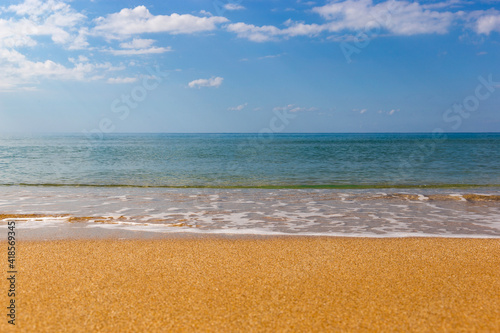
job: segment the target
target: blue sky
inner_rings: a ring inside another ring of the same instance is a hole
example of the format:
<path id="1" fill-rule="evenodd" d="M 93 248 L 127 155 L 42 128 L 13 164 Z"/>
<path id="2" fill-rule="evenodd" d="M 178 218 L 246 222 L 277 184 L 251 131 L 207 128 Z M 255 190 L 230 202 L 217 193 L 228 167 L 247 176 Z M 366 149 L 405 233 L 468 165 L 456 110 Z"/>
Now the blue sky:
<path id="1" fill-rule="evenodd" d="M 27 0 L 2 2 L 0 12 L 0 132 L 71 132 L 93 134 L 120 132 L 423 132 L 441 131 L 450 132 L 500 131 L 500 1 L 383 1 L 361 0 L 329 1 L 186 0 L 182 1 Z"/>

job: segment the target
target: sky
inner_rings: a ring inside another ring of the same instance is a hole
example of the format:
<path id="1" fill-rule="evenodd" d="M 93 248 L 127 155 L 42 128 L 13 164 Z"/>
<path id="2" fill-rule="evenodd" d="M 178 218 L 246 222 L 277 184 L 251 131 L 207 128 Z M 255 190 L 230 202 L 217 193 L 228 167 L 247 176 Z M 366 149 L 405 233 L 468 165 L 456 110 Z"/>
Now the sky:
<path id="1" fill-rule="evenodd" d="M 0 133 L 70 132 L 96 136 L 124 132 L 214 133 L 363 132 L 500 132 L 500 0 L 471 1 L 459 0 L 436 1 L 352 0 L 333 1 L 223 0 L 145 1 L 119 0 L 26 0 L 22 1 L 3 1 L 0 7 Z"/>

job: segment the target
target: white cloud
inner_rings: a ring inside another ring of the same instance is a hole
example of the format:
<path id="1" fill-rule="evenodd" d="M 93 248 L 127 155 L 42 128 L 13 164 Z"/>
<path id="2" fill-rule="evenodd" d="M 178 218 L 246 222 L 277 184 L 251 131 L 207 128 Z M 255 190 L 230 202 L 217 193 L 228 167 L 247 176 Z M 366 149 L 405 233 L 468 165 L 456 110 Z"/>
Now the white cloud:
<path id="1" fill-rule="evenodd" d="M 94 31 L 96 34 L 105 36 L 108 39 L 123 39 L 129 36 L 145 33 L 153 33 L 164 32 L 172 34 L 189 34 L 199 32 L 216 30 L 217 25 L 229 21 L 225 18 L 216 16 L 208 17 L 200 17 L 187 14 L 180 15 L 176 13 L 169 15 L 152 15 L 145 6 L 138 6 L 133 9 L 126 8 L 117 13 L 110 14 L 105 17 L 100 17 L 95 20 L 96 24 Z"/>
<path id="2" fill-rule="evenodd" d="M 280 57 L 284 54 L 277 54 L 273 55 L 269 55 L 256 58 L 259 60 L 271 59 Z"/>
<path id="3" fill-rule="evenodd" d="M 89 34 L 88 28 L 84 27 L 78 31 L 78 35 L 72 39 L 72 40 L 68 48 L 70 50 L 83 50 L 81 49 L 91 50 L 92 48 L 93 47 L 89 47 L 89 44 L 87 40 L 87 37 Z"/>
<path id="4" fill-rule="evenodd" d="M 107 82 L 113 84 L 121 84 L 132 83 L 137 81 L 137 78 L 135 77 L 117 77 L 115 78 L 108 78 Z"/>
<path id="5" fill-rule="evenodd" d="M 18 15 L 26 15 L 35 18 L 61 10 L 65 9 L 69 6 L 63 2 L 51 0 L 46 1 L 36 0 L 27 0 L 22 3 L 17 5 L 11 5 L 3 10 L 14 12 Z"/>
<path id="6" fill-rule="evenodd" d="M 138 49 L 149 48 L 156 41 L 152 39 L 144 39 L 134 38 L 131 42 L 125 43 L 125 42 L 120 44 L 120 47 L 130 49 Z"/>
<path id="7" fill-rule="evenodd" d="M 386 30 L 395 35 L 410 35 L 435 33 L 442 34 L 447 32 L 454 18 L 454 14 L 450 12 L 441 12 L 423 8 L 418 2 L 396 1 L 390 0 L 374 4 L 372 0 L 347 0 L 339 2 L 333 2 L 323 6 L 313 8 L 312 11 L 317 13 L 329 22 L 327 25 L 329 32 L 335 32 L 345 30 L 361 30 L 370 26 L 379 27 Z"/>
<path id="8" fill-rule="evenodd" d="M 92 26 L 95 22 L 89 21 L 86 16 L 72 8 L 68 2 L 63 0 L 26 0 L 16 5 L 0 7 L 0 70 L 2 77 L 0 89 L 6 91 L 31 89 L 45 79 L 56 80 L 71 80 L 82 81 L 107 80 L 109 72 L 123 70 L 125 66 L 115 66 L 110 63 L 94 63 L 84 55 L 69 58 L 70 65 L 49 59 L 37 60 L 30 59 L 30 55 L 37 54 L 38 49 L 32 50 L 38 46 L 50 46 L 50 42 L 37 38 L 42 36 L 51 38 L 52 44 L 70 50 L 93 50 L 97 48 L 89 45 L 88 36 L 96 36 Z M 104 48 L 100 47 L 100 50 L 117 56 L 126 55 L 155 54 L 171 51 L 171 47 L 158 47 L 153 45 L 155 40 L 136 38 L 120 43 L 121 49 Z M 209 18 L 202 19 L 191 16 L 173 14 L 169 18 L 178 19 L 176 27 L 169 26 L 167 30 L 172 31 L 182 32 L 182 24 L 194 24 L 188 29 L 197 30 L 210 28 L 210 24 L 222 20 Z M 154 27 L 157 20 L 165 24 L 165 17 L 149 15 L 147 23 Z M 111 78 L 109 82 L 115 83 L 128 78 Z M 20 47 L 31 48 L 30 50 L 19 50 Z"/>
<path id="9" fill-rule="evenodd" d="M 326 29 L 326 27 L 318 24 L 306 24 L 292 21 L 288 19 L 285 23 L 289 27 L 282 29 L 270 25 L 262 26 L 257 26 L 240 22 L 227 25 L 227 30 L 236 33 L 239 38 L 245 38 L 255 42 L 263 42 L 275 40 L 279 37 L 309 36 L 317 35 Z"/>
<path id="10" fill-rule="evenodd" d="M 228 110 L 233 111 L 240 111 L 244 109 L 248 104 L 249 103 L 246 103 L 239 105 L 235 107 L 229 107 Z"/>
<path id="11" fill-rule="evenodd" d="M 206 16 L 212 16 L 214 15 L 210 12 L 205 10 L 201 10 L 200 9 L 199 14 Z"/>
<path id="12" fill-rule="evenodd" d="M 300 3 L 307 6 L 311 6 L 316 4 L 316 2 L 314 1 L 307 1 L 303 2 L 298 0 L 297 3 L 299 3 L 300 5 Z"/>
<path id="13" fill-rule="evenodd" d="M 255 42 L 263 42 L 298 36 L 315 36 L 327 31 L 331 33 L 337 33 L 345 31 L 355 32 L 373 28 L 381 29 L 392 35 L 405 35 L 428 34 L 434 33 L 441 34 L 447 33 L 455 19 L 463 14 L 462 12 L 454 13 L 446 11 L 438 11 L 427 8 L 415 2 L 389 0 L 375 4 L 370 0 L 346 0 L 331 2 L 323 6 L 315 7 L 311 10 L 320 15 L 326 22 L 321 24 L 309 24 L 302 22 L 295 22 L 290 19 L 284 22 L 285 28 L 280 28 L 271 25 L 257 26 L 241 22 L 229 24 L 225 27 L 228 31 L 236 33 L 239 38 L 245 38 Z M 457 1 L 449 0 L 454 3 Z"/>
<path id="14" fill-rule="evenodd" d="M 426 9 L 438 9 L 450 7 L 460 7 L 464 5 L 469 5 L 475 3 L 473 1 L 455 0 L 448 0 L 446 1 L 433 3 L 427 4 L 423 4 L 422 7 Z"/>
<path id="15" fill-rule="evenodd" d="M 191 81 L 188 85 L 190 88 L 194 88 L 199 87 L 197 88 L 204 87 L 214 87 L 218 88 L 222 83 L 224 78 L 220 77 L 212 77 L 209 79 L 199 79 Z"/>
<path id="16" fill-rule="evenodd" d="M 27 0 L 22 3 L 17 5 L 12 5 L 3 9 L 6 13 L 10 12 L 14 13 L 17 17 L 13 17 L 7 21 L 5 19 L 0 25 L 7 23 L 10 29 L 4 30 L 1 37 L 8 37 L 4 32 L 9 32 L 12 38 L 16 39 L 20 42 L 26 42 L 24 45 L 33 46 L 35 43 L 31 40 L 29 36 L 51 36 L 54 43 L 70 46 L 76 42 L 84 45 L 83 36 L 78 30 L 78 26 L 86 20 L 86 16 L 77 12 L 67 4 L 61 1 L 51 0 L 46 1 L 36 0 Z"/>
<path id="17" fill-rule="evenodd" d="M 275 37 L 281 34 L 281 30 L 277 27 L 268 25 L 259 27 L 251 24 L 248 24 L 241 22 L 238 23 L 230 24 L 226 27 L 228 31 L 236 33 L 239 38 L 246 38 L 251 41 L 258 42 L 263 42 L 272 40 Z"/>
<path id="18" fill-rule="evenodd" d="M 20 4 L 0 8 L 5 14 L 14 13 L 9 19 L 0 19 L 0 47 L 17 47 L 26 46 L 33 47 L 38 43 L 31 37 L 38 36 L 50 36 L 54 43 L 63 45 L 70 49 L 86 43 L 83 31 L 79 31 L 79 27 L 84 21 L 86 17 L 82 14 L 77 12 L 64 2 L 51 0 L 43 2 L 38 0 L 27 0 Z"/>
<path id="19" fill-rule="evenodd" d="M 34 47 L 37 43 L 35 40 L 31 38 L 29 34 L 22 32 L 21 25 L 17 21 L 0 19 L 0 47 L 13 48 L 22 47 L 24 46 L 29 47 Z"/>
<path id="20" fill-rule="evenodd" d="M 239 4 L 233 3 L 228 3 L 223 6 L 224 8 L 225 9 L 231 11 L 237 10 L 241 10 L 245 9 L 245 7 Z"/>
<path id="21" fill-rule="evenodd" d="M 89 61 L 89 58 L 85 57 L 87 56 L 80 55 L 79 54 L 78 59 L 76 59 L 72 57 L 68 58 L 69 61 L 74 64 L 79 63 L 84 63 Z"/>
<path id="22" fill-rule="evenodd" d="M 120 50 L 114 49 L 108 49 L 103 51 L 108 52 L 114 55 L 120 56 L 127 55 L 137 55 L 154 54 L 158 54 L 172 51 L 171 47 L 149 47 L 151 48 L 141 49 L 124 49 Z"/>
<path id="23" fill-rule="evenodd" d="M 35 47 L 51 44 L 66 50 L 99 50 L 113 56 L 130 56 L 165 53 L 173 50 L 169 47 L 155 46 L 155 40 L 140 37 L 143 33 L 188 34 L 218 30 L 225 23 L 224 29 L 234 33 L 240 38 L 245 38 L 255 42 L 264 42 L 302 36 L 312 37 L 329 32 L 328 40 L 347 40 L 357 32 L 362 31 L 367 27 L 379 27 L 384 35 L 396 35 L 403 36 L 434 33 L 439 34 L 447 33 L 453 24 L 461 24 L 479 34 L 486 35 L 500 31 L 500 11 L 494 9 L 469 12 L 452 12 L 450 9 L 470 4 L 468 0 L 451 0 L 421 3 L 409 1 L 383 0 L 346 0 L 334 1 L 312 8 L 312 12 L 317 14 L 325 21 L 318 23 L 311 23 L 288 20 L 281 26 L 266 25 L 260 26 L 242 22 L 230 23 L 227 18 L 201 11 L 199 16 L 187 14 L 152 15 L 144 5 L 125 9 L 93 20 L 70 6 L 71 0 L 22 0 L 17 4 L 0 7 L 0 72 L 2 76 L 0 89 L 30 89 L 43 79 L 92 81 L 97 79 L 108 80 L 109 72 L 126 69 L 106 63 L 94 63 L 83 55 L 74 55 L 70 63 L 59 63 L 51 59 L 29 59 L 30 55 L 41 55 Z M 213 77 L 209 79 L 195 80 L 189 83 L 189 87 L 220 87 L 224 78 Z M 94 46 L 89 43 L 100 37 L 104 37 L 105 41 L 118 40 L 118 45 Z M 240 10 L 241 4 L 225 2 L 225 10 Z M 293 112 L 305 111 L 311 108 L 292 107 Z M 126 79 L 126 75 L 109 80 Z M 309 6 L 313 3 L 299 2 Z M 258 60 L 274 57 L 270 55 Z"/>
<path id="24" fill-rule="evenodd" d="M 484 34 L 488 35 L 494 31 L 500 32 L 500 12 L 495 10 L 489 10 L 491 11 L 473 13 L 473 16 L 478 16 L 474 26 L 474 31 L 479 34 Z"/>
<path id="25" fill-rule="evenodd" d="M 307 24 L 300 22 L 295 22 L 289 19 L 284 24 L 289 27 L 281 31 L 283 35 L 292 37 L 297 36 L 313 36 L 322 32 L 327 28 L 323 25 L 313 24 Z"/>
<path id="26" fill-rule="evenodd" d="M 312 107 L 306 108 L 308 107 L 301 107 L 297 106 L 294 104 L 288 104 L 290 105 L 274 107 L 273 110 L 276 111 L 283 111 L 294 112 L 313 111 L 317 111 L 318 109 L 319 108 Z"/>
<path id="27" fill-rule="evenodd" d="M 21 89 L 31 85 L 38 84 L 41 79 L 73 80 L 80 81 L 92 81 L 103 77 L 103 73 L 123 69 L 119 67 L 115 67 L 110 63 L 93 64 L 86 62 L 79 62 L 73 59 L 74 67 L 67 67 L 51 60 L 39 61 L 31 61 L 24 55 L 15 50 L 0 49 L 0 70 L 2 73 L 2 80 L 4 89 L 11 90 L 17 87 Z"/>
<path id="28" fill-rule="evenodd" d="M 87 28 L 82 27 L 86 20 L 86 16 L 76 11 L 63 1 L 51 0 L 44 1 L 36 0 L 27 0 L 19 4 L 0 8 L 0 12 L 4 16 L 8 15 L 7 19 L 0 17 L 0 71 L 2 75 L 2 82 L 0 90 L 34 90 L 33 85 L 38 83 L 40 79 L 45 78 L 63 80 L 91 80 L 95 78 L 98 71 L 103 71 L 103 67 L 86 63 L 85 59 L 73 60 L 73 67 L 68 67 L 48 59 L 43 61 L 31 61 L 22 53 L 16 50 L 21 47 L 35 48 L 38 44 L 37 36 L 49 36 L 53 43 L 73 50 L 82 48 L 87 46 L 86 35 Z"/>
<path id="29" fill-rule="evenodd" d="M 397 112 L 401 111 L 399 110 L 401 109 L 392 109 L 389 111 L 379 110 L 378 113 L 381 114 L 385 113 L 386 114 L 390 116 L 391 116 Z"/>
<path id="30" fill-rule="evenodd" d="M 123 49 L 113 49 L 111 48 L 103 50 L 105 52 L 112 53 L 111 54 L 120 56 L 121 55 L 135 55 L 154 54 L 158 54 L 172 51 L 171 47 L 158 47 L 151 45 L 156 41 L 152 39 L 144 39 L 134 38 L 132 41 L 120 43 L 120 47 Z"/>

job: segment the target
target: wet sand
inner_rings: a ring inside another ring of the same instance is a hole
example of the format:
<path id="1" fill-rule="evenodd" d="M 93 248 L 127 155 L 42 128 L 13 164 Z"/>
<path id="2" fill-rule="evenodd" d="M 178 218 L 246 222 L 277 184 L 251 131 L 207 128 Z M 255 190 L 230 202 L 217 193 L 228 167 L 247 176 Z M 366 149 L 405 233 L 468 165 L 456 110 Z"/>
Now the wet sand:
<path id="1" fill-rule="evenodd" d="M 17 243 L 17 317 L 15 330 L 22 332 L 112 332 L 211 331 L 215 332 L 282 331 L 500 331 L 500 239 L 401 238 L 393 239 L 288 237 L 278 238 L 244 238 L 234 239 L 207 237 L 194 239 L 132 240 L 74 240 L 22 241 Z M 0 299 L 3 309 L 7 304 L 7 281 L 4 277 L 1 286 Z M 7 271 L 6 243 L 2 242 L 2 261 Z M 6 332 L 10 329 L 4 313 L 0 331 Z"/>

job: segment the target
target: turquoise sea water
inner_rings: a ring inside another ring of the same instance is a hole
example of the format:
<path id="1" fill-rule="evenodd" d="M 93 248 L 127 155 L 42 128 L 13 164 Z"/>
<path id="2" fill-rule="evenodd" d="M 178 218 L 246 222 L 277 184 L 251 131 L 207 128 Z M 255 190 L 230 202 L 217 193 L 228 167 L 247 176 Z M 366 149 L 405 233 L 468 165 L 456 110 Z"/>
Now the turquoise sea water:
<path id="1" fill-rule="evenodd" d="M 91 138 L 78 134 L 50 135 L 4 135 L 0 137 L 0 185 L 78 185 L 188 187 L 314 187 L 336 188 L 351 187 L 441 187 L 479 185 L 494 186 L 500 184 L 500 134 L 467 134 L 458 134 L 265 134 L 114 134 Z"/>
<path id="2" fill-rule="evenodd" d="M 449 134 L 443 135 L 421 134 L 276 134 L 272 135 L 244 134 L 118 134 L 108 135 L 103 138 L 67 134 L 63 135 L 1 136 L 0 141 L 0 185 L 26 184 L 35 185 L 113 185 L 195 187 L 323 187 L 431 186 L 442 187 L 456 185 L 500 185 L 500 134 Z"/>

